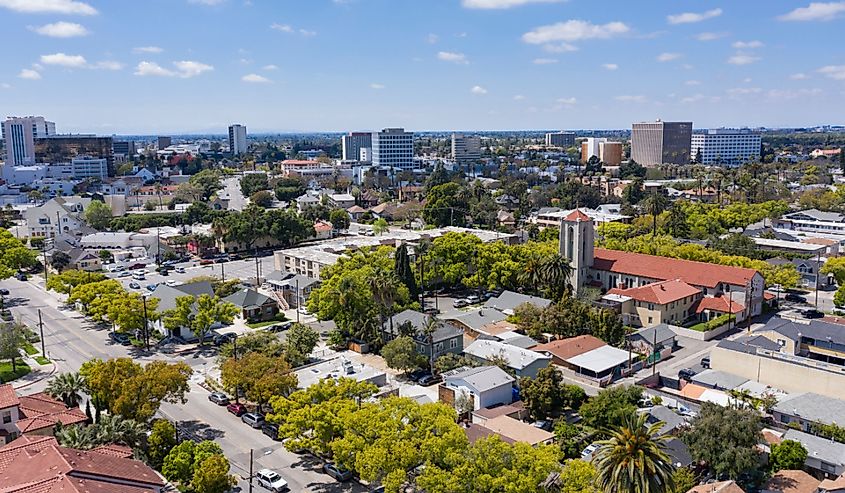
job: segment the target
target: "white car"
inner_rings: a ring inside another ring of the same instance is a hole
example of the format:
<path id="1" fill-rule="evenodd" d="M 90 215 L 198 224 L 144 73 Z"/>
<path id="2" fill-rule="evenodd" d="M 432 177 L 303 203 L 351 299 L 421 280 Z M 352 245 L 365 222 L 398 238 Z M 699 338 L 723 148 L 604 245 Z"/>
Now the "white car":
<path id="1" fill-rule="evenodd" d="M 165 281 L 165 283 L 166 285 L 171 287 L 181 284 L 177 281 L 172 279 L 169 279 Z"/>
<path id="2" fill-rule="evenodd" d="M 255 475 L 259 485 L 272 491 L 277 493 L 289 490 L 287 481 L 283 479 L 281 475 L 269 469 L 262 469 Z"/>

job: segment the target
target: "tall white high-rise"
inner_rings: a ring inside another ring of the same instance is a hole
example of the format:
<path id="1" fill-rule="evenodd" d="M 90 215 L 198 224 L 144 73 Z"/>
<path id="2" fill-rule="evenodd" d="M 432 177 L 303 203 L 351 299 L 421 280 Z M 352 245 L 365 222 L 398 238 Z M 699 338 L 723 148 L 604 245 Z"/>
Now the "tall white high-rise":
<path id="1" fill-rule="evenodd" d="M 469 136 L 453 133 L 451 139 L 451 157 L 459 164 L 468 164 L 477 161 L 481 158 L 481 140 L 479 136 Z"/>
<path id="2" fill-rule="evenodd" d="M 229 144 L 230 152 L 234 155 L 240 155 L 247 152 L 247 130 L 245 126 L 238 124 L 229 125 Z"/>
<path id="3" fill-rule="evenodd" d="M 361 161 L 361 149 L 372 147 L 372 134 L 369 132 L 351 132 L 346 135 L 342 136 L 342 160 L 347 161 Z"/>
<path id="4" fill-rule="evenodd" d="M 413 132 L 407 132 L 402 128 L 386 128 L 379 132 L 372 133 L 372 161 L 374 166 L 406 170 L 415 168 L 414 158 L 413 137 Z"/>
<path id="5" fill-rule="evenodd" d="M 35 163 L 35 155 L 34 142 L 36 138 L 41 138 L 56 134 L 54 122 L 46 121 L 42 116 L 28 116 L 26 117 L 9 117 L 2 123 L 2 135 L 6 145 L 6 166 L 12 166 Z"/>
<path id="6" fill-rule="evenodd" d="M 759 159 L 761 155 L 761 134 L 747 129 L 712 129 L 704 131 L 697 131 L 691 135 L 691 159 L 706 165 L 714 164 L 739 165 L 754 159 Z"/>

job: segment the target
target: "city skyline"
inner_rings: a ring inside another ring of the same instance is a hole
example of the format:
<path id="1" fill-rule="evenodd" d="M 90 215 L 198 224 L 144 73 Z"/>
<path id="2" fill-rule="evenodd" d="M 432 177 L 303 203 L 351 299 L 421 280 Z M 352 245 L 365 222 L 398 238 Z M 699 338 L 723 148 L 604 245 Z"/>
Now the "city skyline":
<path id="1" fill-rule="evenodd" d="M 8 39 L 18 41 L 0 72 L 0 107 L 5 115 L 41 115 L 57 124 L 57 131 L 106 134 L 223 133 L 234 122 L 244 123 L 252 134 L 271 132 L 336 132 L 401 127 L 411 130 L 518 130 L 593 128 L 630 128 L 631 123 L 656 119 L 693 121 L 695 128 L 755 126 L 780 127 L 833 124 L 845 108 L 845 55 L 821 48 L 837 45 L 845 15 L 845 2 L 774 1 L 763 4 L 682 1 L 656 5 L 610 2 L 600 10 L 582 0 L 445 0 L 436 3 L 406 2 L 399 7 L 387 0 L 323 0 L 279 3 L 256 0 L 150 0 L 143 10 L 104 0 L 0 0 L 1 25 Z"/>

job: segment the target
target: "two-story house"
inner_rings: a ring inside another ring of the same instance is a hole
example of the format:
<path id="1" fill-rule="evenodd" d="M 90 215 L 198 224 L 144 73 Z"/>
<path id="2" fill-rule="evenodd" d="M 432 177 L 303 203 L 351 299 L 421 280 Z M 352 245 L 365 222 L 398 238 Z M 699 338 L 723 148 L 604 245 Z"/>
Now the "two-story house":
<path id="1" fill-rule="evenodd" d="M 433 317 L 414 310 L 408 309 L 393 316 L 391 320 L 385 322 L 382 329 L 385 343 L 403 335 L 409 335 L 416 343 L 418 353 L 429 359 L 434 360 L 446 353 L 460 354 L 463 350 L 463 331 L 453 326 Z M 427 332 L 429 328 L 433 329 L 429 336 Z"/>
<path id="2" fill-rule="evenodd" d="M 78 408 L 69 408 L 59 401 L 43 393 L 18 397 L 11 384 L 2 384 L 0 388 L 0 436 L 6 444 L 23 434 L 34 435 L 52 435 L 57 422 L 67 425 L 80 424 L 88 421 L 88 417 Z"/>

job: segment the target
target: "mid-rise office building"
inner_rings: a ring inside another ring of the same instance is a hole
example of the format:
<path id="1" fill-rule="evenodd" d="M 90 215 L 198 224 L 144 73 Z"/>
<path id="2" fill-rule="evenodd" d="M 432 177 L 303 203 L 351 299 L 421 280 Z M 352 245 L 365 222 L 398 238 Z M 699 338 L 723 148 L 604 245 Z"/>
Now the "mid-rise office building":
<path id="1" fill-rule="evenodd" d="M 592 157 L 600 158 L 600 144 L 607 142 L 607 138 L 587 138 L 581 142 L 581 162 L 587 162 Z"/>
<path id="2" fill-rule="evenodd" d="M 172 145 L 172 138 L 168 136 L 161 136 L 157 137 L 157 148 L 158 150 L 162 150 Z"/>
<path id="3" fill-rule="evenodd" d="M 659 120 L 654 122 L 633 123 L 631 138 L 631 159 L 637 163 L 648 167 L 652 167 L 664 164 L 674 164 L 681 165 L 690 163 L 690 150 L 692 131 L 692 122 L 664 122 Z"/>
<path id="4" fill-rule="evenodd" d="M 467 164 L 477 162 L 481 157 L 481 139 L 477 136 L 470 136 L 453 133 L 451 139 L 451 157 L 459 164 Z"/>
<path id="5" fill-rule="evenodd" d="M 134 156 L 137 151 L 136 145 L 134 141 L 114 141 L 112 145 L 113 151 L 114 156 L 120 156 L 124 158 Z"/>
<path id="6" fill-rule="evenodd" d="M 47 166 L 47 177 L 59 179 L 72 179 L 83 180 L 89 178 L 93 178 L 102 180 L 108 178 L 108 163 L 106 159 L 87 156 L 82 156 L 73 159 L 69 162 L 51 164 Z"/>
<path id="7" fill-rule="evenodd" d="M 413 132 L 407 132 L 402 128 L 386 128 L 379 132 L 372 133 L 372 161 L 374 166 L 404 170 L 413 169 L 416 167 L 414 160 L 413 136 Z"/>
<path id="8" fill-rule="evenodd" d="M 341 140 L 342 148 L 342 160 L 347 161 L 361 161 L 361 150 L 365 148 L 372 148 L 372 133 L 368 132 L 351 132 L 346 135 L 342 136 Z"/>
<path id="9" fill-rule="evenodd" d="M 6 149 L 6 156 L 5 165 L 14 166 L 35 163 L 36 158 L 34 145 L 35 139 L 55 134 L 55 122 L 46 121 L 42 116 L 29 116 L 25 117 L 9 117 L 2 123 L 2 136 L 5 141 Z"/>
<path id="10" fill-rule="evenodd" d="M 747 129 L 709 129 L 693 133 L 691 137 L 691 151 L 693 160 L 699 163 L 707 165 L 717 164 L 732 165 L 739 165 L 760 157 L 761 153 L 761 134 Z"/>
<path id="11" fill-rule="evenodd" d="M 551 147 L 569 148 L 575 145 L 575 132 L 560 131 L 560 132 L 545 133 L 545 145 Z"/>
<path id="12" fill-rule="evenodd" d="M 35 152 L 36 162 L 50 164 L 72 162 L 74 158 L 87 157 L 98 159 L 105 159 L 107 163 L 108 176 L 114 176 L 114 164 L 113 141 L 112 137 L 103 137 L 94 135 L 78 134 L 59 134 L 35 139 Z"/>
<path id="13" fill-rule="evenodd" d="M 238 124 L 234 124 L 228 127 L 229 141 L 229 146 L 230 152 L 234 155 L 240 155 L 247 152 L 247 130 L 245 126 Z"/>
<path id="14" fill-rule="evenodd" d="M 601 162 L 609 166 L 618 166 L 621 164 L 623 153 L 623 147 L 622 142 L 615 142 L 608 141 L 599 143 L 599 157 Z"/>

